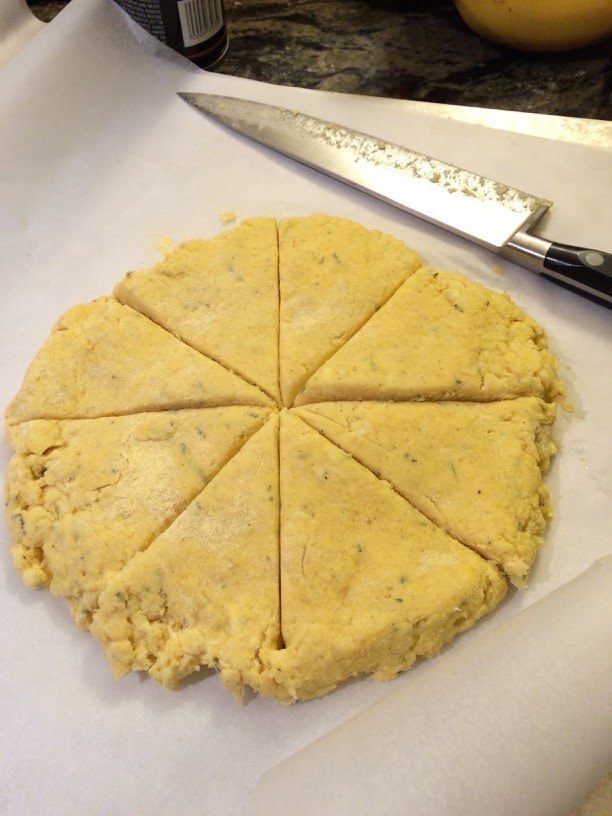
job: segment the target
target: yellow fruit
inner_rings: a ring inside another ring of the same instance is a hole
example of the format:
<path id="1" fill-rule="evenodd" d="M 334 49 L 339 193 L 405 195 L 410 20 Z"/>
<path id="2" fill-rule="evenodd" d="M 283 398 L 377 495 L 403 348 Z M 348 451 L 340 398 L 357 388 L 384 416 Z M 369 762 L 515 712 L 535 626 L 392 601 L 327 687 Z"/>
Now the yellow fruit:
<path id="1" fill-rule="evenodd" d="M 455 5 L 466 24 L 477 34 L 488 40 L 521 50 L 539 52 L 552 52 L 576 49 L 598 42 L 612 36 L 612 0 L 455 0 Z"/>

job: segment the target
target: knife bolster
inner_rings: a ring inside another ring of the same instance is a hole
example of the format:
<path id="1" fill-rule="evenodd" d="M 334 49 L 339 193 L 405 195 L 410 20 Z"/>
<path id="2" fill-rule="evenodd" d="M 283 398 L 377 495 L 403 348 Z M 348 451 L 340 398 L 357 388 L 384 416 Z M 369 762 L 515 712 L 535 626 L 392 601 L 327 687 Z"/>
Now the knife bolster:
<path id="1" fill-rule="evenodd" d="M 518 231 L 511 238 L 500 250 L 500 254 L 507 259 L 541 274 L 544 270 L 544 260 L 552 245 L 552 242 L 541 237 L 524 231 Z"/>

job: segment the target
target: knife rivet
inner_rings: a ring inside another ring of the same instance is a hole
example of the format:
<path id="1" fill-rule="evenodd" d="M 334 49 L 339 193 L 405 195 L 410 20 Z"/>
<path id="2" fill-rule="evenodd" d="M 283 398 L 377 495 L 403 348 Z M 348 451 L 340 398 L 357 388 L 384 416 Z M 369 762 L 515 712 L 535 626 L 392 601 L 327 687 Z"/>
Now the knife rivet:
<path id="1" fill-rule="evenodd" d="M 602 266 L 604 263 L 604 258 L 599 252 L 595 251 L 588 251 L 584 256 L 584 260 L 589 266 L 594 267 Z"/>

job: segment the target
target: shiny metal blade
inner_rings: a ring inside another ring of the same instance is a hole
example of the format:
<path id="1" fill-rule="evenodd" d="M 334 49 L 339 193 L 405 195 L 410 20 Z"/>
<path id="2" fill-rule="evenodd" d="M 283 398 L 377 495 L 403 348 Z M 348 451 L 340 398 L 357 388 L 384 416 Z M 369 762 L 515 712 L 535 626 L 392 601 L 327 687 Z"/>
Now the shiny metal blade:
<path id="1" fill-rule="evenodd" d="M 497 252 L 520 230 L 526 231 L 537 222 L 551 205 L 549 201 L 384 140 L 288 109 L 236 98 L 198 93 L 180 93 L 181 97 L 222 124 L 274 150 L 415 215 Z"/>

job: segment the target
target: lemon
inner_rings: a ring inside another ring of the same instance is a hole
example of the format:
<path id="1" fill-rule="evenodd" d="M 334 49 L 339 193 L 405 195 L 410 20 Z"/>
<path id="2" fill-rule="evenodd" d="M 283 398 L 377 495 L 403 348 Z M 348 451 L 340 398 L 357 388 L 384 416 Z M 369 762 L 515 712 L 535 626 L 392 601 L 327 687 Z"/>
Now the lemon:
<path id="1" fill-rule="evenodd" d="M 612 0 L 454 0 L 459 13 L 467 25 L 477 34 L 488 40 L 521 50 L 536 52 L 555 52 L 576 49 L 601 41 L 612 35 Z"/>

